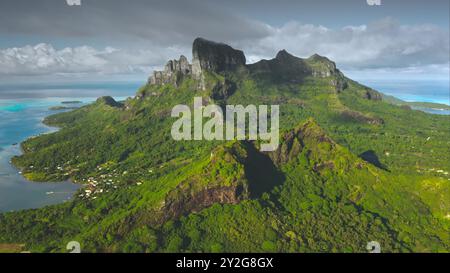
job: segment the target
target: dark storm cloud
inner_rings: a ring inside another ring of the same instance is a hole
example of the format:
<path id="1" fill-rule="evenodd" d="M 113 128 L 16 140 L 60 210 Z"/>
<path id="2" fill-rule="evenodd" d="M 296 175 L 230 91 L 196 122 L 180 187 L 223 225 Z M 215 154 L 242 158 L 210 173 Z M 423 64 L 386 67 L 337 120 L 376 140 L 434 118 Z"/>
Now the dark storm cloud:
<path id="1" fill-rule="evenodd" d="M 262 23 L 241 17 L 223 8 L 218 8 L 205 0 L 173 1 L 160 1 L 138 0 L 129 1 L 119 0 L 82 0 L 82 6 L 68 6 L 65 0 L 41 0 L 37 1 L 23 0 L 2 0 L 0 4 L 0 32 L 8 34 L 38 35 L 45 37 L 94 37 L 112 42 L 127 38 L 136 39 L 137 43 L 144 41 L 150 41 L 157 44 L 180 44 L 190 42 L 197 36 L 203 36 L 213 39 L 230 40 L 253 39 L 267 35 L 267 27 Z M 133 43 L 133 40 L 125 40 L 129 43 Z"/>
<path id="2" fill-rule="evenodd" d="M 349 25 L 359 25 L 378 20 L 385 17 L 393 17 L 405 24 L 414 24 L 428 22 L 447 28 L 449 27 L 449 0 L 380 0 L 381 6 L 369 6 L 366 0 L 260 0 L 255 1 L 247 0 L 231 0 L 227 1 L 217 0 L 211 0 L 217 3 L 258 20 L 271 24 L 280 26 L 288 21 L 297 21 L 306 24 L 306 23 L 331 27 L 341 27 Z"/>

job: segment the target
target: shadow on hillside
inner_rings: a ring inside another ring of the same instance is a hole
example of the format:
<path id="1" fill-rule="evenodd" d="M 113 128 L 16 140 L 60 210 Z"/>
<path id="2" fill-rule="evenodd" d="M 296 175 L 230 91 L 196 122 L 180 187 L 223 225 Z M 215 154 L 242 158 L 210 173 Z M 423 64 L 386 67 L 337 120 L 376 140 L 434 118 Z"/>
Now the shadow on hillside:
<path id="1" fill-rule="evenodd" d="M 377 167 L 386 171 L 390 171 L 389 170 L 385 165 L 381 163 L 378 157 L 375 152 L 376 151 L 370 150 L 368 150 L 359 155 L 360 158 L 369 163 Z"/>
<path id="2" fill-rule="evenodd" d="M 248 159 L 245 165 L 245 169 L 249 183 L 249 187 L 251 198 L 256 198 L 260 197 L 263 193 L 272 191 L 271 190 L 275 187 L 284 183 L 285 177 L 276 167 L 268 156 L 262 153 L 258 150 L 249 142 L 245 143 L 248 153 Z"/>

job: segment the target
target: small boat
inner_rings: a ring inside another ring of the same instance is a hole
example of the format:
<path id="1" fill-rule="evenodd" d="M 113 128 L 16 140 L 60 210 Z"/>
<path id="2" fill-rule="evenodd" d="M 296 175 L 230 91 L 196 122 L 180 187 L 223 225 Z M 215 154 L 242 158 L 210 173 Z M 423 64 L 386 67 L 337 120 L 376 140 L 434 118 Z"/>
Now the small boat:
<path id="1" fill-rule="evenodd" d="M 54 192 L 52 191 L 48 192 L 45 193 L 48 195 L 54 194 Z"/>

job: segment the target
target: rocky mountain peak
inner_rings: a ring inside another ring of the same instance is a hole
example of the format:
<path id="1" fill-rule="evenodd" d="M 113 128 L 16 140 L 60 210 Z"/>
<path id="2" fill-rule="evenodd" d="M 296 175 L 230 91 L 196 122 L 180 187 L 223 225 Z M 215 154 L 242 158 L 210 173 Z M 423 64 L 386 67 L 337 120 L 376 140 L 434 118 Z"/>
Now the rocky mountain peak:
<path id="1" fill-rule="evenodd" d="M 194 77 L 199 77 L 203 71 L 221 72 L 229 70 L 233 70 L 240 66 L 245 66 L 246 62 L 245 54 L 241 50 L 237 50 L 228 45 L 211 41 L 202 38 L 198 38 L 194 40 L 192 51 L 193 59 L 192 65 L 193 73 Z"/>
<path id="2" fill-rule="evenodd" d="M 205 71 L 215 72 L 218 73 L 233 70 L 239 67 L 243 67 L 246 63 L 246 59 L 244 54 L 241 50 L 237 50 L 228 45 L 211 41 L 202 38 L 198 38 L 193 41 L 192 53 L 193 59 L 191 65 L 185 56 L 181 55 L 179 60 L 169 60 L 165 66 L 163 71 L 154 71 L 152 76 L 149 79 L 149 83 L 155 85 L 173 84 L 174 86 L 178 86 L 183 78 L 189 75 L 198 80 L 202 80 L 201 74 Z"/>
<path id="3" fill-rule="evenodd" d="M 179 60 L 172 60 L 167 63 L 163 71 L 155 71 L 149 81 L 150 84 L 159 85 L 171 84 L 178 87 L 181 82 L 187 75 L 199 81 L 198 88 L 203 90 L 207 87 L 203 76 L 205 71 L 216 73 L 221 73 L 229 71 L 235 71 L 239 68 L 244 68 L 254 75 L 259 75 L 265 78 L 269 78 L 279 82 L 301 83 L 305 77 L 330 78 L 337 91 L 339 92 L 345 89 L 347 85 L 344 75 L 336 68 L 336 64 L 327 58 L 317 54 L 305 59 L 297 57 L 291 54 L 284 49 L 278 52 L 275 58 L 268 60 L 262 60 L 254 64 L 246 65 L 246 58 L 243 51 L 235 49 L 229 45 L 208 40 L 201 38 L 196 38 L 193 43 L 192 50 L 193 61 L 191 65 L 185 56 L 180 56 Z"/>
<path id="4" fill-rule="evenodd" d="M 320 54 L 315 53 L 308 58 L 308 59 L 316 61 L 326 61 L 331 62 L 327 57 L 319 55 Z"/>
<path id="5" fill-rule="evenodd" d="M 307 59 L 305 60 L 307 61 L 313 65 L 320 66 L 325 70 L 327 70 L 331 72 L 332 73 L 337 71 L 336 64 L 332 61 L 326 57 L 318 54 L 314 54 Z"/>
<path id="6" fill-rule="evenodd" d="M 172 84 L 177 87 L 178 85 L 184 77 L 191 74 L 192 70 L 192 66 L 184 55 L 181 55 L 179 60 L 169 60 L 165 66 L 163 71 L 154 71 L 152 76 L 150 77 L 149 82 L 150 84 L 159 85 Z"/>
<path id="7" fill-rule="evenodd" d="M 277 59 L 281 60 L 296 57 L 286 51 L 284 48 L 283 50 L 281 50 L 277 53 L 276 58 Z"/>

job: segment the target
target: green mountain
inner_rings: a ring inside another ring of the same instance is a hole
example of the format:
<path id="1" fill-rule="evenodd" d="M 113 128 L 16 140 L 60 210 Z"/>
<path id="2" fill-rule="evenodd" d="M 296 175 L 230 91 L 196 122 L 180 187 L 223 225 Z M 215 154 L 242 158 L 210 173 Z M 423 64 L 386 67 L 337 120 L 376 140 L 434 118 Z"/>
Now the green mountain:
<path id="1" fill-rule="evenodd" d="M 32 252 L 65 252 L 67 242 L 79 241 L 84 252 L 367 252 L 367 242 L 378 241 L 383 252 L 450 252 L 450 152 L 450 117 L 428 114 L 382 101 L 382 94 L 345 77 L 331 60 L 316 54 L 306 59 L 298 58 L 283 50 L 273 59 L 247 65 L 244 53 L 229 46 L 199 38 L 194 41 L 192 65 L 183 55 L 179 60 L 169 61 L 163 71 L 155 71 L 147 84 L 140 89 L 135 97 L 119 103 L 110 97 L 101 97 L 93 104 L 46 118 L 45 123 L 62 128 L 58 132 L 29 139 L 22 144 L 24 155 L 13 158 L 13 163 L 20 168 L 28 179 L 36 181 L 59 181 L 69 179 L 84 185 L 71 202 L 39 209 L 0 214 L 0 243 L 22 245 Z M 280 104 L 280 145 L 275 152 L 260 152 L 258 141 L 174 141 L 171 135 L 171 126 L 176 119 L 171 117 L 171 108 L 178 104 L 192 105 L 194 97 L 201 97 L 207 102 L 221 105 Z"/>

